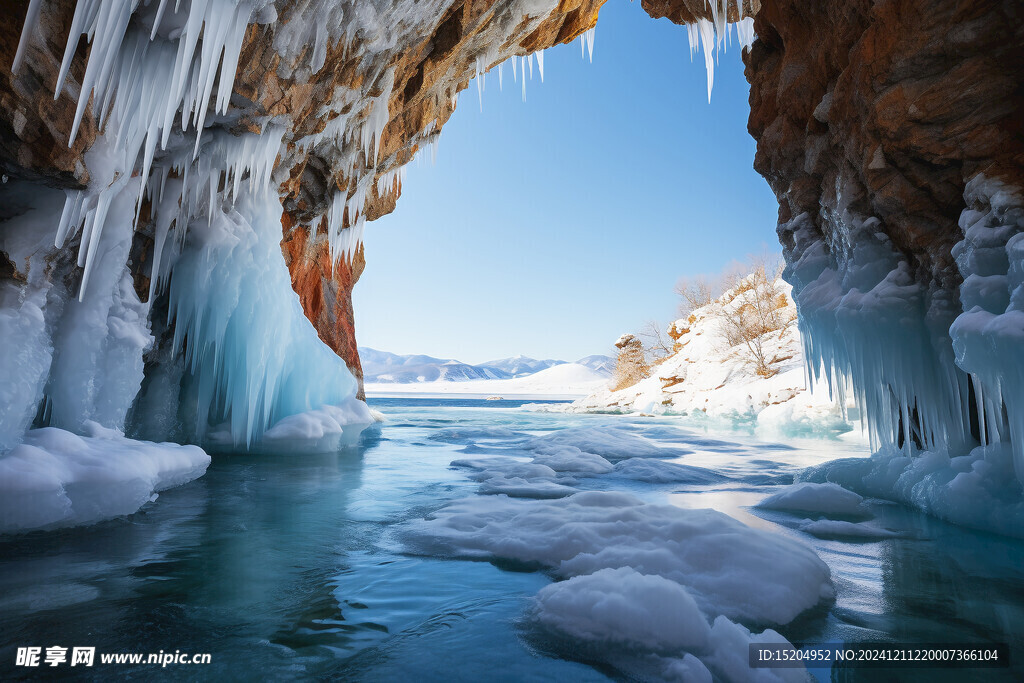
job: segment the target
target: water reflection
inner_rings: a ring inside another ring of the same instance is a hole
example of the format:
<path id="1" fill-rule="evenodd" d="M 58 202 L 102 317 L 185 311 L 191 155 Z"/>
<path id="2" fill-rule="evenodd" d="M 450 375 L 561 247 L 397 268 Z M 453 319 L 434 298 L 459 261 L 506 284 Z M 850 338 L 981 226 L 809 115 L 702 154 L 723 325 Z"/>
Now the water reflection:
<path id="1" fill-rule="evenodd" d="M 624 490 L 652 501 L 720 510 L 754 526 L 795 537 L 813 546 L 832 569 L 837 599 L 781 630 L 794 641 L 977 640 L 1009 642 L 1015 655 L 1024 651 L 1024 544 L 948 525 L 900 506 L 872 501 L 870 523 L 899 532 L 900 538 L 855 542 L 814 538 L 798 530 L 806 515 L 757 510 L 754 505 L 806 466 L 844 455 L 843 443 L 765 444 L 749 437 L 706 436 L 671 420 L 528 413 L 470 403 L 444 407 L 408 399 L 377 404 L 392 416 L 383 428 L 365 431 L 358 446 L 333 454 L 309 456 L 216 456 L 206 477 L 168 492 L 137 515 L 83 529 L 36 534 L 0 541 L 0 678 L 26 675 L 11 668 L 16 646 L 95 646 L 99 652 L 211 652 L 211 667 L 167 670 L 166 676 L 209 679 L 318 677 L 367 680 L 526 679 L 606 680 L 607 671 L 552 655 L 576 656 L 545 645 L 520 620 L 531 597 L 551 580 L 541 572 L 510 571 L 495 564 L 406 556 L 391 530 L 403 521 L 428 514 L 449 500 L 476 494 L 477 484 L 447 464 L 462 457 L 521 453 L 522 439 L 568 427 L 623 425 L 644 438 L 670 446 L 679 455 L 664 460 L 708 476 L 631 479 L 616 472 L 597 478 L 579 477 L 579 487 Z M 1022 680 L 1022 667 L 1009 670 L 813 671 L 820 680 Z M 151 677 L 152 668 L 94 669 L 104 677 Z M 44 673 L 70 676 L 71 668 L 56 668 Z"/>

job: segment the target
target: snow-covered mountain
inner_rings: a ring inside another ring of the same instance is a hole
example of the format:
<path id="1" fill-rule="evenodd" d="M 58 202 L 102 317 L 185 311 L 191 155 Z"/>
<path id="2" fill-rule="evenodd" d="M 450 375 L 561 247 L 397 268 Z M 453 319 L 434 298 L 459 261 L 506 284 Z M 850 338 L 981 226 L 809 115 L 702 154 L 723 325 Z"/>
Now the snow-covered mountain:
<path id="1" fill-rule="evenodd" d="M 610 377 L 614 370 L 616 362 L 614 358 L 604 355 L 590 355 L 576 361 L 576 364 L 587 367 L 604 376 Z"/>
<path id="2" fill-rule="evenodd" d="M 556 365 L 565 364 L 567 361 L 549 359 L 545 360 L 539 360 L 520 355 L 514 357 L 486 362 L 480 366 L 497 369 L 504 372 L 513 377 L 519 377 L 528 376 Z"/>
<path id="3" fill-rule="evenodd" d="M 445 381 L 500 380 L 528 377 L 548 369 L 562 365 L 578 365 L 593 371 L 589 379 L 610 377 L 615 361 L 608 356 L 598 355 L 587 356 L 576 363 L 550 359 L 540 360 L 519 356 L 472 365 L 452 359 L 442 359 L 420 354 L 412 355 L 401 355 L 360 346 L 359 351 L 366 384 L 398 384 Z"/>
<path id="4" fill-rule="evenodd" d="M 396 383 L 392 382 L 366 382 L 367 395 L 402 395 L 415 394 L 426 395 L 499 396 L 505 398 L 559 398 L 564 399 L 581 397 L 595 391 L 608 382 L 608 378 L 592 369 L 576 363 L 560 363 L 527 376 L 508 379 L 475 379 L 464 381 L 433 381 Z"/>

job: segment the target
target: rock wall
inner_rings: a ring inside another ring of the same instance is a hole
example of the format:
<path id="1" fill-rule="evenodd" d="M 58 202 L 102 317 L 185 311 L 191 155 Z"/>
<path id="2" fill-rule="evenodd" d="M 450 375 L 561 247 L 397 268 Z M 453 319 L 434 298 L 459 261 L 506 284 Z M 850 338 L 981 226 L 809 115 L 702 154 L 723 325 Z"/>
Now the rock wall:
<path id="1" fill-rule="evenodd" d="M 776 191 L 782 223 L 806 211 L 831 241 L 839 238 L 826 213 L 839 205 L 879 219 L 881 229 L 908 260 L 917 280 L 950 289 L 957 285 L 950 250 L 963 235 L 957 227 L 966 183 L 980 172 L 1021 185 L 1024 166 L 1024 97 L 1020 76 L 1024 61 L 1024 8 L 1017 2 L 986 0 L 964 3 L 953 0 L 857 0 L 841 3 L 810 3 L 791 0 L 765 2 L 754 22 L 758 40 L 747 59 L 746 75 L 751 84 L 749 130 L 758 143 L 755 167 Z"/>
<path id="2" fill-rule="evenodd" d="M 867 414 L 876 445 L 919 446 L 962 452 L 973 444 L 1010 439 L 1018 452 L 1018 475 L 1024 479 L 1020 355 L 1005 352 L 1023 332 L 1014 312 L 1021 308 L 1013 273 L 1022 266 L 1010 239 L 1024 227 L 1016 208 L 1024 181 L 1024 92 L 1019 75 L 1024 64 L 1024 8 L 1016 1 L 894 0 L 817 3 L 777 0 L 764 3 L 754 22 L 758 39 L 746 60 L 746 75 L 751 84 L 749 130 L 758 142 L 755 166 L 775 191 L 780 205 L 778 234 L 783 245 L 810 360 L 840 390 L 853 390 Z M 962 324 L 978 305 L 997 320 Z M 975 330 L 969 364 L 965 360 L 965 327 Z M 984 221 L 968 246 L 956 246 L 979 220 Z"/>

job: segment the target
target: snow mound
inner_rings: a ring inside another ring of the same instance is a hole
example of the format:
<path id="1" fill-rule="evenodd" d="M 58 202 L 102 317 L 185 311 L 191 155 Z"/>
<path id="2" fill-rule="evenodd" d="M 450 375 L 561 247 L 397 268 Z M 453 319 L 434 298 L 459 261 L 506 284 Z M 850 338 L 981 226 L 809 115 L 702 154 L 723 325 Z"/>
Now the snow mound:
<path id="1" fill-rule="evenodd" d="M 833 595 L 829 569 L 809 547 L 777 534 L 753 529 L 714 510 L 686 510 L 667 505 L 646 504 L 624 493 L 588 491 L 552 501 L 521 501 L 502 496 L 467 499 L 444 507 L 428 519 L 411 522 L 406 535 L 411 547 L 424 554 L 478 558 L 499 558 L 548 567 L 558 576 L 566 578 L 595 574 L 603 569 L 632 568 L 636 573 L 665 578 L 685 588 L 704 614 L 764 624 L 784 624 Z"/>
<path id="2" fill-rule="evenodd" d="M 629 567 L 602 569 L 592 574 L 574 577 L 545 587 L 537 594 L 534 618 L 542 625 L 580 640 L 638 647 L 655 652 L 704 651 L 707 647 L 711 629 L 693 597 L 680 584 L 656 575 L 643 575 Z"/>
<path id="3" fill-rule="evenodd" d="M 211 459 L 200 447 L 141 441 L 126 438 L 119 432 L 88 421 L 85 426 L 86 436 L 80 436 L 54 427 L 27 431 L 22 443 L 0 458 L 0 533 L 6 533 L 84 525 L 133 513 L 156 497 L 157 492 L 192 481 L 204 474 Z"/>
<path id="4" fill-rule="evenodd" d="M 822 483 L 800 482 L 787 487 L 781 491 L 762 500 L 756 507 L 765 509 L 816 512 L 824 514 L 853 515 L 864 514 L 864 509 L 861 505 L 863 497 L 834 483 Z"/>
<path id="5" fill-rule="evenodd" d="M 1024 491 L 1015 474 L 1011 444 L 1002 443 L 975 448 L 967 455 L 951 457 L 944 451 L 923 451 L 915 457 L 910 457 L 892 447 L 884 448 L 870 457 L 842 459 L 823 464 L 800 473 L 798 479 L 809 482 L 832 482 L 867 496 L 881 498 L 902 503 L 953 523 L 1024 539 Z"/>

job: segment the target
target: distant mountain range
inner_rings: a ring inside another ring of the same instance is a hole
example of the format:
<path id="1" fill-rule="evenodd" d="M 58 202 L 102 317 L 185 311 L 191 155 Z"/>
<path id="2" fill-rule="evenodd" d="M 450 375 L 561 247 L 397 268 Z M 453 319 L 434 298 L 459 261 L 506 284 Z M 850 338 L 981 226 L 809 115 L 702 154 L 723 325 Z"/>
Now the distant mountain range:
<path id="1" fill-rule="evenodd" d="M 519 356 L 473 365 L 450 359 L 442 359 L 420 354 L 414 355 L 401 355 L 377 350 L 367 347 L 358 347 L 366 383 L 405 383 L 491 379 L 509 379 L 526 377 L 555 366 L 566 364 L 567 361 L 549 359 L 540 360 Z M 575 362 L 592 370 L 599 375 L 606 377 L 610 376 L 615 362 L 611 357 L 600 355 L 590 355 Z"/>

